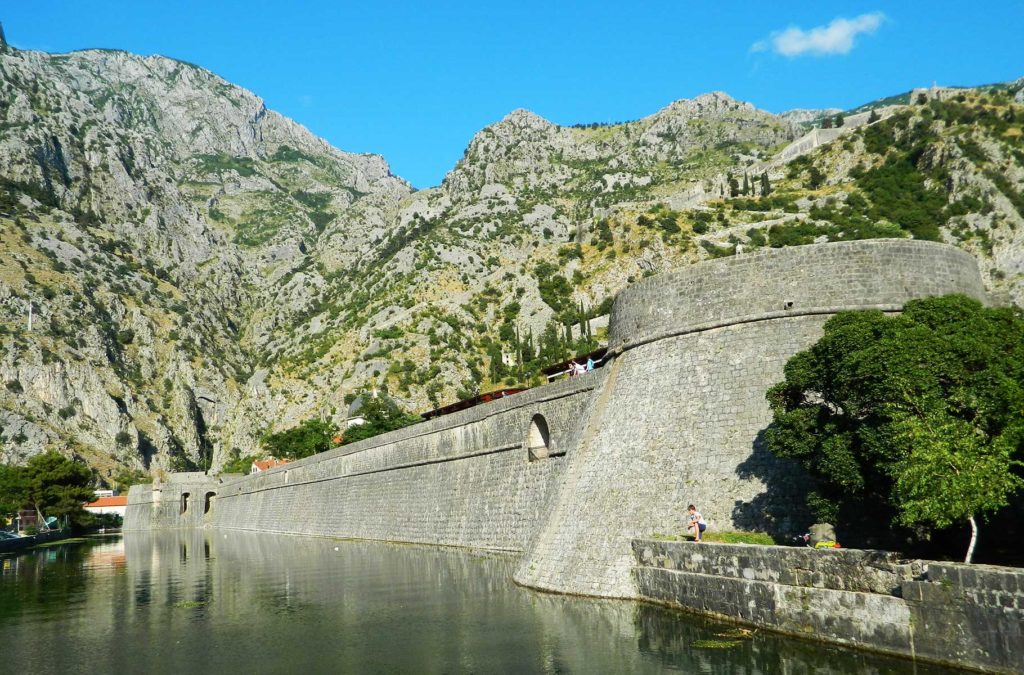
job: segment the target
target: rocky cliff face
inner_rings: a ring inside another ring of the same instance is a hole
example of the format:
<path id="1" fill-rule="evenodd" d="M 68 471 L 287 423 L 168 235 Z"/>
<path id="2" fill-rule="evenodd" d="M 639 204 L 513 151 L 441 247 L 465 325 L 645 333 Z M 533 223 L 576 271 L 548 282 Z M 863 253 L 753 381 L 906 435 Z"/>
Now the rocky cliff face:
<path id="1" fill-rule="evenodd" d="M 832 133 L 826 145 L 806 141 L 784 161 L 776 159 L 823 110 L 773 116 L 718 92 L 679 102 L 634 123 L 562 127 L 521 109 L 478 133 L 440 187 L 416 192 L 390 173 L 383 158 L 340 152 L 265 106 L 259 98 L 197 67 L 169 59 L 95 50 L 58 55 L 2 49 L 0 62 L 0 461 L 18 462 L 48 447 L 79 455 L 106 480 L 121 467 L 156 469 L 220 466 L 231 453 L 256 453 L 260 435 L 318 414 L 343 420 L 345 396 L 375 385 L 417 410 L 500 385 L 526 382 L 540 363 L 556 361 L 601 339 L 601 320 L 581 325 L 581 317 L 601 316 L 613 294 L 635 279 L 692 262 L 760 247 L 869 236 L 923 236 L 956 242 L 979 255 L 992 289 L 1021 303 L 1024 158 L 1016 83 L 997 94 L 969 91 L 962 100 L 888 109 L 882 120 Z"/>
<path id="2" fill-rule="evenodd" d="M 0 57 L 0 187 L 3 191 L 0 342 L 0 459 L 14 461 L 52 445 L 80 454 L 106 472 L 120 464 L 161 467 L 206 464 L 227 446 L 251 449 L 265 421 L 246 413 L 258 384 L 248 385 L 283 311 L 309 300 L 307 290 L 287 297 L 300 269 L 313 263 L 320 234 L 348 227 L 349 246 L 358 251 L 375 217 L 380 228 L 410 190 L 379 157 L 340 153 L 296 124 L 267 109 L 261 99 L 197 67 L 168 59 L 94 50 L 61 55 L 4 50 Z M 28 329 L 28 306 L 34 313 L 32 331 Z"/>

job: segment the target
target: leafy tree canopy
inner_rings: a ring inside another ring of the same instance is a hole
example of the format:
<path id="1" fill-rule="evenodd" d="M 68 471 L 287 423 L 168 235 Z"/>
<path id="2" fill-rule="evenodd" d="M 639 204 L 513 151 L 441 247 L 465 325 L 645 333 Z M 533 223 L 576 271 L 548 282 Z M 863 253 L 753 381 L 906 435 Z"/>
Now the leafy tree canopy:
<path id="1" fill-rule="evenodd" d="M 255 455 L 251 455 L 243 456 L 238 448 L 234 448 L 231 453 L 227 462 L 221 467 L 221 474 L 246 474 L 250 473 L 252 464 L 259 458 Z"/>
<path id="2" fill-rule="evenodd" d="M 112 477 L 113 488 L 122 493 L 126 493 L 132 485 L 147 484 L 153 481 L 151 477 L 146 471 L 135 469 L 123 468 Z"/>
<path id="3" fill-rule="evenodd" d="M 357 411 L 365 420 L 364 424 L 352 426 L 345 430 L 343 438 L 343 444 L 348 444 L 421 422 L 422 418 L 402 410 L 395 401 L 385 394 L 381 394 L 375 397 L 364 395 L 362 407 Z"/>
<path id="4" fill-rule="evenodd" d="M 825 324 L 823 337 L 813 347 L 792 357 L 785 367 L 785 380 L 766 394 L 775 418 L 766 433 L 767 446 L 775 455 L 799 460 L 811 478 L 808 506 L 818 519 L 837 524 L 850 533 L 887 530 L 891 524 L 917 528 L 917 534 L 968 520 L 976 528 L 975 519 L 1007 506 L 1012 495 L 1024 485 L 1021 468 L 1024 457 L 1024 316 L 1017 308 L 987 308 L 967 297 L 955 295 L 909 302 L 900 316 L 888 316 L 878 311 L 839 313 Z"/>
<path id="5" fill-rule="evenodd" d="M 0 514 L 14 513 L 26 505 L 25 496 L 26 489 L 23 467 L 0 465 Z"/>
<path id="6" fill-rule="evenodd" d="M 94 500 L 91 472 L 86 466 L 68 459 L 56 452 L 51 451 L 31 458 L 25 467 L 0 466 L 0 510 L 11 512 L 30 505 L 45 518 L 70 516 L 72 521 L 78 523 L 84 522 L 83 503 Z"/>
<path id="7" fill-rule="evenodd" d="M 338 433 L 338 428 L 334 423 L 313 418 L 305 421 L 295 427 L 276 433 L 264 436 L 261 442 L 264 449 L 274 457 L 282 459 L 299 459 L 329 450 L 333 445 L 333 439 Z M 247 466 L 245 472 L 249 472 Z"/>

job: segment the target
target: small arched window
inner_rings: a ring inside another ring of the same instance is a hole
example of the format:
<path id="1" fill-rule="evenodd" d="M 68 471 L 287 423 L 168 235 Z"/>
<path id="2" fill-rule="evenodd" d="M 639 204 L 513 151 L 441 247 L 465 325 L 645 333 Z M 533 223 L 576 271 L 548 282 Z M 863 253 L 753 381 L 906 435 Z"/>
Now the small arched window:
<path id="1" fill-rule="evenodd" d="M 212 491 L 206 493 L 204 501 L 204 514 L 208 514 L 211 510 L 216 493 Z"/>
<path id="2" fill-rule="evenodd" d="M 527 436 L 527 440 L 528 458 L 530 462 L 547 458 L 551 455 L 550 438 L 550 432 L 545 418 L 542 415 L 538 414 L 532 418 Z"/>
<path id="3" fill-rule="evenodd" d="M 181 515 L 187 512 L 190 493 L 185 491 L 181 496 Z"/>

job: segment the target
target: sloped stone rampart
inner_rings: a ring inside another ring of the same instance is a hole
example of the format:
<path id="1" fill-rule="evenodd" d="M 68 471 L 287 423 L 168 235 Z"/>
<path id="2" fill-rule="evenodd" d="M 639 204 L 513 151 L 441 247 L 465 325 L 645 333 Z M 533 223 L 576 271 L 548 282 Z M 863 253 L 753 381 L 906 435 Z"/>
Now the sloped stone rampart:
<path id="1" fill-rule="evenodd" d="M 764 393 L 782 378 L 785 361 L 820 338 L 823 324 L 836 312 L 847 309 L 898 311 L 911 299 L 956 292 L 986 299 L 976 265 L 970 255 L 946 245 L 910 240 L 873 240 L 765 250 L 714 261 L 644 280 L 619 293 L 612 310 L 610 344 L 618 371 L 600 395 L 606 400 L 583 443 L 570 454 L 561 486 L 538 535 L 514 576 L 522 584 L 549 590 L 612 597 L 635 597 L 630 539 L 682 530 L 686 504 L 696 504 L 714 530 L 797 530 L 809 524 L 799 496 L 804 478 L 796 466 L 771 457 L 760 436 L 772 419 Z"/>
<path id="2" fill-rule="evenodd" d="M 179 511 L 180 493 L 197 487 L 180 481 L 131 493 L 126 529 L 207 525 L 215 527 L 350 538 L 360 538 L 522 551 L 545 514 L 550 492 L 564 464 L 564 454 L 575 446 L 587 404 L 606 373 L 599 369 L 590 374 L 532 390 L 278 467 L 269 471 L 215 485 L 216 498 L 210 512 L 202 518 Z M 530 461 L 525 440 L 535 414 L 543 416 L 550 434 L 548 458 Z"/>

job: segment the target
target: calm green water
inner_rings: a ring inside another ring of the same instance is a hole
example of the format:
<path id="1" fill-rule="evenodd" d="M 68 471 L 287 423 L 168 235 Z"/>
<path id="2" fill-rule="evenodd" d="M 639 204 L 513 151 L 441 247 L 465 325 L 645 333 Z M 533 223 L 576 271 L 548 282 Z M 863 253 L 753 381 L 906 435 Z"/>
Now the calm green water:
<path id="1" fill-rule="evenodd" d="M 514 559 L 447 549 L 211 531 L 103 536 L 0 559 L 0 673 L 619 673 L 674 672 L 697 673 L 946 673 L 950 672 L 763 634 L 737 636 L 735 629 L 649 605 L 538 594 L 510 583 Z"/>

